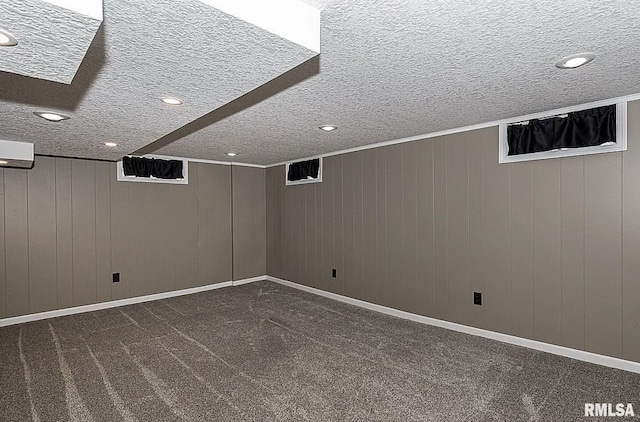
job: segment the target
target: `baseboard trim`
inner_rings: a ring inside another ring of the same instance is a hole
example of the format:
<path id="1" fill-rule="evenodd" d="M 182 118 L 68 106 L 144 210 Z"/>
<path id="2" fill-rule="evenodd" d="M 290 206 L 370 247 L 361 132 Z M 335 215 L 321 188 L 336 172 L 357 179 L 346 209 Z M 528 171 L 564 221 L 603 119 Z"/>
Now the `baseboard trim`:
<path id="1" fill-rule="evenodd" d="M 640 363 L 602 355 L 528 339 L 459 324 L 419 315 L 372 303 L 348 297 L 307 286 L 267 275 L 266 280 L 286 286 L 363 308 L 420 323 L 439 327 L 476 336 L 482 337 L 553 354 L 595 364 L 623 370 L 640 374 Z"/>
<path id="2" fill-rule="evenodd" d="M 0 320 L 0 327 L 2 327 L 24 323 L 46 319 L 100 310 L 163 299 L 197 293 L 255 282 L 265 280 L 267 276 L 261 276 L 247 279 L 223 282 L 197 287 L 142 296 L 93 304 L 62 309 L 1 319 Z"/>
<path id="3" fill-rule="evenodd" d="M 238 286 L 242 285 L 261 281 L 265 281 L 267 278 L 266 274 L 261 276 L 259 276 L 255 277 L 232 281 L 232 285 L 234 286 Z"/>

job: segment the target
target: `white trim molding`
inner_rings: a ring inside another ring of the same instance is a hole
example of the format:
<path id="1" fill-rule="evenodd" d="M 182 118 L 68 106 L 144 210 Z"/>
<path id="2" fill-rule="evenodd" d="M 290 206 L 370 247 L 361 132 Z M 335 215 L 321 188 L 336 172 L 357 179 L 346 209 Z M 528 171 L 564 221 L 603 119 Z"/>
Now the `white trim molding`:
<path id="1" fill-rule="evenodd" d="M 2 327 L 19 324 L 41 320 L 95 311 L 141 303 L 186 295 L 250 283 L 266 280 L 266 275 L 253 278 L 223 282 L 197 287 L 142 296 L 87 305 L 44 312 L 0 319 L 0 327 Z"/>
<path id="2" fill-rule="evenodd" d="M 265 167 L 267 168 L 280 166 L 292 161 L 302 161 L 315 158 L 335 156 L 365 150 L 393 145 L 402 143 L 418 141 L 448 135 L 492 127 L 497 127 L 501 124 L 507 124 L 544 117 L 552 114 L 556 115 L 563 114 L 580 109 L 596 108 L 607 105 L 640 100 L 640 93 L 598 101 L 532 114 L 507 118 L 483 123 L 460 127 L 408 137 L 386 141 L 340 150 L 319 155 L 300 158 L 267 165 Z"/>
<path id="3" fill-rule="evenodd" d="M 238 286 L 251 283 L 268 280 L 267 279 L 267 275 L 262 275 L 264 276 L 261 276 L 232 281 L 232 285 L 234 286 Z"/>
<path id="4" fill-rule="evenodd" d="M 471 335 L 482 337 L 561 356 L 595 364 L 624 370 L 640 374 L 640 363 L 602 355 L 528 339 L 459 324 L 419 315 L 380 305 L 336 294 L 267 275 L 266 280 L 289 287 L 363 308 L 400 318 L 428 325 L 435 326 Z"/>

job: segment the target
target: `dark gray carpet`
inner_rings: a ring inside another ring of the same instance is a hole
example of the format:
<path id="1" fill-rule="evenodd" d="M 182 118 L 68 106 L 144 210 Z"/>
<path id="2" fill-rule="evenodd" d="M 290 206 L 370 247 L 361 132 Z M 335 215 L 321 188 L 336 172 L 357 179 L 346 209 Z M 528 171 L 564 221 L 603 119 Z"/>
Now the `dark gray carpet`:
<path id="1" fill-rule="evenodd" d="M 640 414 L 640 375 L 610 369 L 390 317 L 318 297 L 267 282 L 259 283 L 131 306 L 8 327 L 0 329 L 0 421 L 164 421 L 181 420 L 206 421 L 257 420 L 316 421 L 550 421 L 583 420 L 584 402 L 630 402 Z"/>

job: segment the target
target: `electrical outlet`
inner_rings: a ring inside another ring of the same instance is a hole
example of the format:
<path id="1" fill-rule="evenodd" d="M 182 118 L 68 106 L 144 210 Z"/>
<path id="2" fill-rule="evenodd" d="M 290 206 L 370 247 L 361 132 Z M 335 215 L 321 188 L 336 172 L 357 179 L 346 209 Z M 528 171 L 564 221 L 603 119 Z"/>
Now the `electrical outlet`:
<path id="1" fill-rule="evenodd" d="M 475 305 L 482 305 L 482 293 L 480 292 L 474 292 L 473 298 L 474 304 Z"/>
<path id="2" fill-rule="evenodd" d="M 119 283 L 120 281 L 120 273 L 113 273 L 112 275 L 112 279 L 113 283 Z"/>
<path id="3" fill-rule="evenodd" d="M 337 271 L 336 269 L 332 269 L 332 276 L 333 278 L 337 278 Z"/>

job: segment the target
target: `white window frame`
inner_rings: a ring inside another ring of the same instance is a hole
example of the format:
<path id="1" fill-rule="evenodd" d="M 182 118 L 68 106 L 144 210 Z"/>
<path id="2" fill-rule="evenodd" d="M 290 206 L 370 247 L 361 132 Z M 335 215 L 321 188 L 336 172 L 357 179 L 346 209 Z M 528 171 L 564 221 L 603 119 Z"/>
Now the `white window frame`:
<path id="1" fill-rule="evenodd" d="M 156 178 L 152 176 L 148 178 L 132 176 L 125 176 L 123 166 L 122 160 L 117 161 L 116 165 L 117 167 L 117 181 L 124 182 L 156 183 L 163 184 L 169 184 L 188 185 L 188 159 L 175 159 L 183 162 L 183 179 L 166 179 Z M 146 156 L 142 158 L 155 158 L 150 156 Z"/>
<path id="2" fill-rule="evenodd" d="M 597 108 L 592 105 L 586 106 L 579 106 L 555 111 L 555 112 L 544 113 L 514 119 L 510 122 L 502 123 L 499 126 L 499 164 L 539 160 L 605 153 L 627 151 L 627 101 L 616 103 L 616 143 L 610 145 L 596 146 L 549 151 L 508 156 L 508 140 L 507 129 L 508 125 L 534 119 L 557 116 L 573 112 Z"/>
<path id="3" fill-rule="evenodd" d="M 285 184 L 286 186 L 306 184 L 315 183 L 322 183 L 323 167 L 323 157 L 316 157 L 314 158 L 309 158 L 302 160 L 291 161 L 286 163 L 285 170 Z M 319 168 L 318 177 L 313 179 L 304 179 L 296 181 L 288 181 L 289 165 L 295 163 L 305 161 L 313 160 L 315 159 L 319 159 Z"/>

